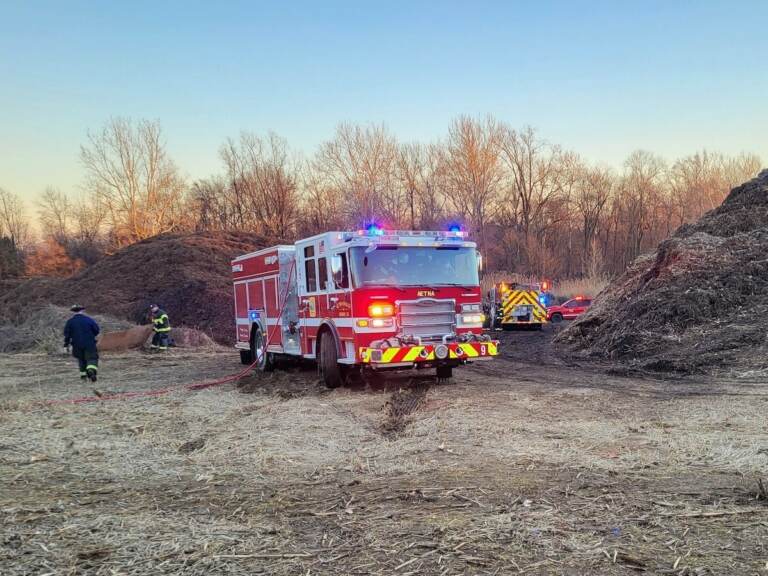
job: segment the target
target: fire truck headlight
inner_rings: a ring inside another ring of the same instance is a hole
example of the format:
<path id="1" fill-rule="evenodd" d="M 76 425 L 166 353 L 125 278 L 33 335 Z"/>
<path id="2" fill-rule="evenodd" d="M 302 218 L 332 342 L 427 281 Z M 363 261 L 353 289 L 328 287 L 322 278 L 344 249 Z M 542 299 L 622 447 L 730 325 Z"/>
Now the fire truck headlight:
<path id="1" fill-rule="evenodd" d="M 481 310 L 481 304 L 479 303 L 473 303 L 469 304 L 462 304 L 461 309 L 462 312 L 480 312 Z"/>
<path id="2" fill-rule="evenodd" d="M 394 306 L 389 303 L 371 303 L 368 308 L 369 316 L 374 317 L 388 317 L 394 315 Z"/>
<path id="3" fill-rule="evenodd" d="M 435 347 L 434 351 L 436 358 L 441 359 L 441 360 L 447 358 L 449 353 L 449 350 L 447 346 L 443 344 L 439 344 Z"/>
<path id="4" fill-rule="evenodd" d="M 378 328 L 393 327 L 393 318 L 373 318 L 370 324 L 373 328 Z"/>

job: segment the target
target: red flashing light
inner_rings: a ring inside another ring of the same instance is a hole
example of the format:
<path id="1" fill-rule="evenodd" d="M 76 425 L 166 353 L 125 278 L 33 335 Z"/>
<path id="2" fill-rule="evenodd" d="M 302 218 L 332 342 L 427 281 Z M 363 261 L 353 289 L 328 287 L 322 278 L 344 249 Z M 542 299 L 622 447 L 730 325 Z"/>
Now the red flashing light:
<path id="1" fill-rule="evenodd" d="M 542 281 L 541 286 L 541 290 L 545 292 L 549 290 L 550 286 L 548 281 L 544 280 L 546 281 Z"/>
<path id="2" fill-rule="evenodd" d="M 584 296 L 583 296 L 580 295 L 575 297 L 575 300 L 580 301 L 584 300 Z"/>

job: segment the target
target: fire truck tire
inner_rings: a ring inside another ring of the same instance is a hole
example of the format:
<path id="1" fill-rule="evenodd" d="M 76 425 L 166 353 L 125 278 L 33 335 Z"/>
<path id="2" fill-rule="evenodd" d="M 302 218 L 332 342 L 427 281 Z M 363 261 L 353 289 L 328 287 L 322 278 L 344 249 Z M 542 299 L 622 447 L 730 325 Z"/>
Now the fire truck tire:
<path id="1" fill-rule="evenodd" d="M 563 322 L 563 318 L 562 314 L 558 313 L 554 313 L 551 317 L 551 321 L 555 323 Z"/>
<path id="2" fill-rule="evenodd" d="M 257 329 L 253 334 L 250 351 L 253 361 L 258 360 L 256 367 L 259 370 L 265 372 L 270 372 L 274 370 L 274 355 L 266 351 L 266 347 L 264 344 L 264 338 L 261 330 Z"/>
<path id="3" fill-rule="evenodd" d="M 320 359 L 318 363 L 321 376 L 325 384 L 329 388 L 336 388 L 340 386 L 344 383 L 342 368 L 338 362 L 338 354 L 334 336 L 329 332 L 324 332 L 320 340 Z"/>
<path id="4" fill-rule="evenodd" d="M 240 350 L 240 359 L 241 363 L 245 365 L 249 365 L 253 362 L 252 357 L 251 351 L 249 350 Z"/>
<path id="5" fill-rule="evenodd" d="M 443 381 L 452 378 L 452 366 L 438 366 L 436 370 L 436 374 L 438 381 Z"/>

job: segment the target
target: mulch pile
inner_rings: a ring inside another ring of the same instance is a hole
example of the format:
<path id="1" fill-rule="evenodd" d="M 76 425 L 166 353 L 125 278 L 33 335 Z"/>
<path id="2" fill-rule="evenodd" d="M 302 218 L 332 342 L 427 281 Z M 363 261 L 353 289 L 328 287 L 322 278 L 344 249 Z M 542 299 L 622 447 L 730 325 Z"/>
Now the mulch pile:
<path id="1" fill-rule="evenodd" d="M 659 244 L 655 254 L 639 258 L 625 273 L 598 296 L 592 309 L 560 334 L 556 340 L 568 351 L 578 356 L 616 360 L 635 368 L 663 372 L 692 373 L 722 369 L 747 371 L 768 369 L 768 170 L 763 170 L 758 177 L 732 190 L 721 206 L 703 216 L 697 223 L 681 226 L 671 238 Z"/>
<path id="2" fill-rule="evenodd" d="M 234 337 L 233 297 L 230 262 L 233 257 L 270 245 L 261 235 L 243 232 L 206 232 L 180 235 L 162 235 L 131 245 L 102 260 L 73 277 L 65 279 L 39 278 L 28 280 L 0 294 L 0 323 L 22 323 L 34 312 L 50 304 L 66 306 L 76 302 L 85 305 L 90 313 L 100 313 L 138 323 L 146 322 L 149 303 L 157 303 L 167 311 L 174 326 L 183 326 L 204 332 L 220 343 L 231 343 Z"/>
<path id="3" fill-rule="evenodd" d="M 0 353 L 9 353 L 33 351 L 41 351 L 51 353 L 60 352 L 63 346 L 63 326 L 72 315 L 68 308 L 50 305 L 46 305 L 27 314 L 22 322 L 0 325 Z M 130 322 L 103 315 L 93 315 L 103 332 L 121 331 L 133 327 Z"/>

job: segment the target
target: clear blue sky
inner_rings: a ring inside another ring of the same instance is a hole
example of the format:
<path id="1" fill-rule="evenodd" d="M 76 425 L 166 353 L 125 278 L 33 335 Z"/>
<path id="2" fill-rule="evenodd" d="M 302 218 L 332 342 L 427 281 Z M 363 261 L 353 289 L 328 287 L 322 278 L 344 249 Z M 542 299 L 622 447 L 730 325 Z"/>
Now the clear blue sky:
<path id="1" fill-rule="evenodd" d="M 450 120 L 459 114 L 494 115 L 516 126 L 533 125 L 547 138 L 602 164 L 618 165 L 631 150 L 642 147 L 671 158 L 705 148 L 731 153 L 755 152 L 768 161 L 768 1 L 506 2 L 365 2 L 106 2 L 1 0 L 0 5 L 0 186 L 30 199 L 49 184 L 74 193 L 83 177 L 77 154 L 88 130 L 99 129 L 112 115 L 160 119 L 172 157 L 189 178 L 204 177 L 220 170 L 218 150 L 223 140 L 245 129 L 261 133 L 272 130 L 288 138 L 291 146 L 308 153 L 333 132 L 339 121 L 383 123 L 402 140 L 432 140 L 443 136 Z"/>

